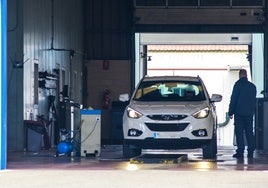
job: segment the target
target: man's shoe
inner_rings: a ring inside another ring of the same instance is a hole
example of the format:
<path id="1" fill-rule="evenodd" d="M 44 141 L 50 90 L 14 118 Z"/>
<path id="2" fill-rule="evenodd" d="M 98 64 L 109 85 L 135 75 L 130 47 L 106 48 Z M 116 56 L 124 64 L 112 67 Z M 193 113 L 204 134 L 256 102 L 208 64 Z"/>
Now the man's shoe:
<path id="1" fill-rule="evenodd" d="M 243 154 L 242 154 L 237 153 L 233 155 L 233 158 L 243 158 Z"/>

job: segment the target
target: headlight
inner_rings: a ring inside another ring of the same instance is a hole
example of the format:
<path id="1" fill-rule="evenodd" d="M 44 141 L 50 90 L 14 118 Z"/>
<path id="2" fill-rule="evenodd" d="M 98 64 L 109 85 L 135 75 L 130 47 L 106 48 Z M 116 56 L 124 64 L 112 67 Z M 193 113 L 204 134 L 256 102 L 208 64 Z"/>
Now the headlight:
<path id="1" fill-rule="evenodd" d="M 208 107 L 207 107 L 203 109 L 198 111 L 191 115 L 194 117 L 198 119 L 200 119 L 208 117 L 209 113 L 209 111 L 210 111 Z"/>
<path id="2" fill-rule="evenodd" d="M 132 118 L 137 119 L 141 117 L 142 115 L 142 114 L 133 109 L 129 107 L 127 109 L 127 114 L 129 118 Z"/>

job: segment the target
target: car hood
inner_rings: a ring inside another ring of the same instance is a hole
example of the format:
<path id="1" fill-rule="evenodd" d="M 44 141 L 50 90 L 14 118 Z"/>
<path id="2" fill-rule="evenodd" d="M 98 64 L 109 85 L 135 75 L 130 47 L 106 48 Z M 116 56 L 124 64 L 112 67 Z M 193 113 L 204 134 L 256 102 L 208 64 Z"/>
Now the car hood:
<path id="1" fill-rule="evenodd" d="M 192 113 L 204 108 L 208 106 L 208 103 L 205 101 L 197 101 L 189 103 L 190 102 L 146 102 L 134 101 L 128 106 L 142 113 L 149 114 L 155 113 L 153 114 L 164 113 Z"/>

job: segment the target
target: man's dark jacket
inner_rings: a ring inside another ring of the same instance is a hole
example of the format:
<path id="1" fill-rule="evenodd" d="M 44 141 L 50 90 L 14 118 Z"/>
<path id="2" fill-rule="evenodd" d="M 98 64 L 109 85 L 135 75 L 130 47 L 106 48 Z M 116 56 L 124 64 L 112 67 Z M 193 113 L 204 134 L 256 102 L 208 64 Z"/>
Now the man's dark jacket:
<path id="1" fill-rule="evenodd" d="M 233 115 L 246 116 L 250 116 L 254 115 L 255 111 L 256 103 L 256 86 L 252 83 L 248 81 L 247 77 L 242 77 L 236 82 L 233 88 L 231 99 L 229 106 L 229 110 L 228 114 L 229 116 Z"/>

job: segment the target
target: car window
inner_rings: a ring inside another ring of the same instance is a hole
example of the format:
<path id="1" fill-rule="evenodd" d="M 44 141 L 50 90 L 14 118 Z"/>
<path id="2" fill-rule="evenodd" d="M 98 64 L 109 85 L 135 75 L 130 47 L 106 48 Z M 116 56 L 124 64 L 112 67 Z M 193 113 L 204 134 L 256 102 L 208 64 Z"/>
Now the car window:
<path id="1" fill-rule="evenodd" d="M 140 83 L 139 87 L 137 89 L 133 99 L 135 100 L 142 101 L 198 101 L 205 100 L 205 96 L 204 91 L 200 82 L 186 81 L 145 81 Z"/>

